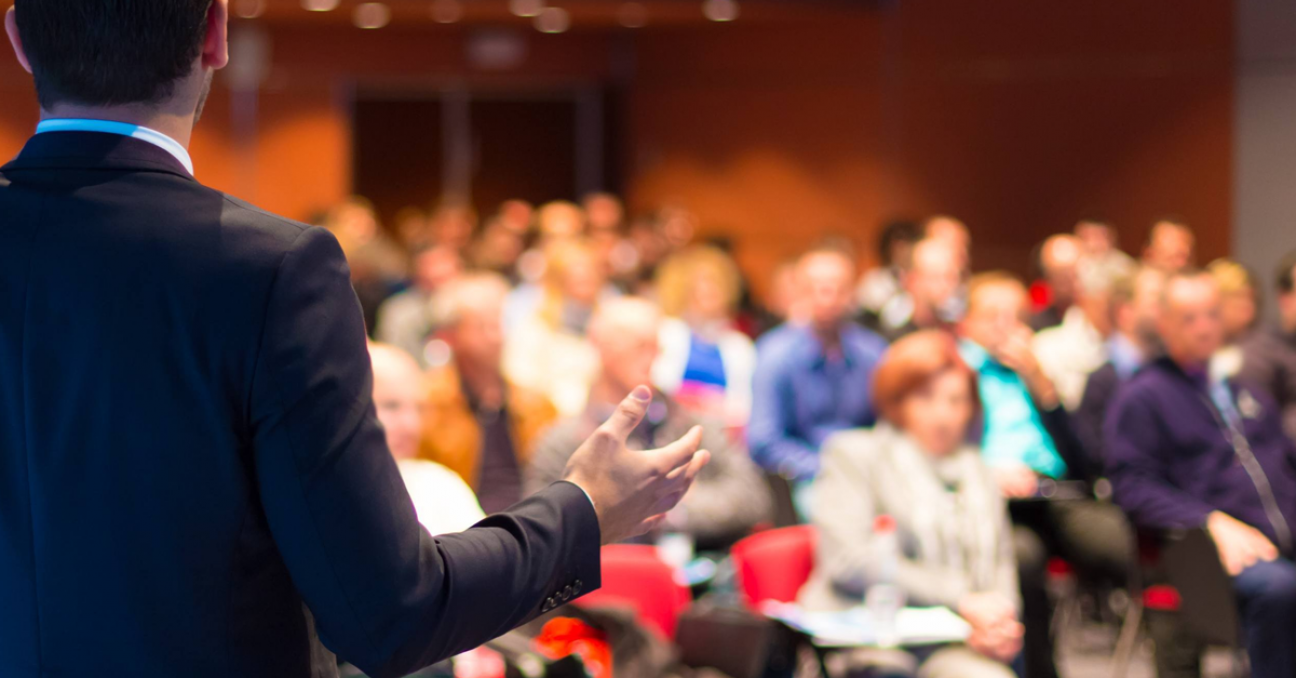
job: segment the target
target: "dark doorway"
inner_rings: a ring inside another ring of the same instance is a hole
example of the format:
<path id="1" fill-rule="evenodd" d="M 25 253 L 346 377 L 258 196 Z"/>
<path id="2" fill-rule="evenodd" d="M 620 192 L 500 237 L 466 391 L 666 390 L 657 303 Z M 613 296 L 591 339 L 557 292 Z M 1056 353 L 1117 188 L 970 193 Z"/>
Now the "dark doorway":
<path id="1" fill-rule="evenodd" d="M 390 225 L 397 211 L 408 206 L 430 209 L 441 196 L 444 178 L 443 107 L 439 98 L 408 99 L 410 98 L 356 98 L 353 122 L 354 155 L 353 192 L 374 201 L 383 225 Z"/>
<path id="2" fill-rule="evenodd" d="M 404 207 L 432 208 L 448 197 L 466 197 L 482 216 L 492 213 L 503 200 L 519 198 L 538 204 L 557 199 L 575 200 L 588 191 L 616 189 L 613 130 L 620 129 L 607 119 L 613 107 L 607 94 L 586 89 L 513 94 L 463 91 L 408 93 L 385 91 L 359 92 L 354 107 L 354 192 L 373 201 L 385 226 Z"/>

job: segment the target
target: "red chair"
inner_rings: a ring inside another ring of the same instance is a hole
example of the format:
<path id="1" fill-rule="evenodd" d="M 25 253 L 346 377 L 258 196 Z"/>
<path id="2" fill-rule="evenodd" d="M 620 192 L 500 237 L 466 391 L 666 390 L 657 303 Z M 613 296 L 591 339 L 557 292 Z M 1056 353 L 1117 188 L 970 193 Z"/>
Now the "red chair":
<path id="1" fill-rule="evenodd" d="M 601 556 L 602 588 L 581 598 L 577 604 L 588 607 L 619 607 L 631 609 L 644 624 L 657 630 L 668 640 L 673 641 L 679 617 L 690 606 L 692 597 L 689 588 L 675 581 L 673 569 L 661 560 L 653 546 L 639 545 L 613 545 L 602 548 Z"/>
<path id="2" fill-rule="evenodd" d="M 741 591 L 749 608 L 757 610 L 764 601 L 793 602 L 813 570 L 818 536 L 814 528 L 805 524 L 761 532 L 739 541 L 730 551 Z"/>

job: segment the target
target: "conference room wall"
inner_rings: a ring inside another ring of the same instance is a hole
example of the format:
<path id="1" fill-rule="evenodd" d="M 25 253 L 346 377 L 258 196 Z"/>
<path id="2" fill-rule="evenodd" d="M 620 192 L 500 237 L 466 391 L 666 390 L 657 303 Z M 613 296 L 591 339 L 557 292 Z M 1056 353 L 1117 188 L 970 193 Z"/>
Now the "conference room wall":
<path id="1" fill-rule="evenodd" d="M 577 31 L 556 37 L 527 32 L 528 58 L 520 68 L 494 73 L 474 68 L 466 58 L 466 29 L 434 27 L 373 31 L 291 24 L 270 26 L 273 68 L 258 96 L 256 128 L 249 134 L 234 122 L 235 99 L 218 83 L 193 145 L 200 179 L 276 211 L 300 219 L 347 194 L 351 184 L 350 94 L 357 84 L 412 89 L 459 86 L 511 88 L 609 83 L 626 94 L 624 181 L 633 206 L 643 208 L 674 200 L 698 211 L 705 232 L 733 235 L 744 265 L 760 285 L 774 262 L 828 232 L 842 232 L 867 245 L 880 221 L 890 215 L 947 211 L 966 218 L 977 237 L 976 264 L 1026 271 L 1026 255 L 1035 242 L 1086 212 L 1106 214 L 1121 227 L 1124 245 L 1136 250 L 1151 219 L 1173 211 L 1198 226 L 1203 259 L 1227 252 L 1230 227 L 1233 87 L 1231 2 L 1158 0 L 1070 5 L 1012 0 L 990 4 L 944 0 L 896 4 L 845 19 L 677 27 L 629 31 Z M 27 82 L 7 58 L 0 61 L 0 157 L 15 153 L 36 119 Z"/>

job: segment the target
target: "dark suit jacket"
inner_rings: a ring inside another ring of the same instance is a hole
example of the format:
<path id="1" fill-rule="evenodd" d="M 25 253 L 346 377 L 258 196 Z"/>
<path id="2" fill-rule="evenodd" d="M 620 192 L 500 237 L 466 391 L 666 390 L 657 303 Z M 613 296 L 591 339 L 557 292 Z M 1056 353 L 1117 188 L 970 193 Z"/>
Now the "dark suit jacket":
<path id="1" fill-rule="evenodd" d="M 1108 408 L 1113 401 L 1121 385 L 1122 380 L 1113 363 L 1108 361 L 1088 376 L 1081 402 L 1072 418 L 1076 433 L 1080 440 L 1086 455 L 1093 467 L 1102 470 L 1106 458 L 1103 434 Z"/>
<path id="2" fill-rule="evenodd" d="M 594 510 L 580 489 L 564 482 L 461 535 L 433 538 L 420 527 L 371 404 L 371 373 L 361 315 L 340 247 L 327 231 L 275 217 L 199 184 L 169 155 L 146 142 L 100 133 L 60 132 L 34 136 L 16 160 L 0 169 L 0 673 L 11 678 L 63 675 L 297 677 L 332 673 L 315 640 L 374 676 L 398 676 L 497 636 L 548 608 L 599 586 L 599 531 Z"/>

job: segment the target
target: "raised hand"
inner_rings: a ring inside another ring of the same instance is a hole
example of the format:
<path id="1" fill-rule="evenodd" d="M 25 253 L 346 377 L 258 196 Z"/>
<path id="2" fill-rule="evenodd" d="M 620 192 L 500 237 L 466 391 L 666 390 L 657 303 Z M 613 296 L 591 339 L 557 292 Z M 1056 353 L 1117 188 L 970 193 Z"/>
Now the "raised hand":
<path id="1" fill-rule="evenodd" d="M 700 470 L 710 459 L 709 451 L 699 450 L 702 430 L 697 426 L 679 440 L 656 450 L 631 450 L 626 445 L 627 438 L 644 417 L 652 397 L 648 387 L 639 386 L 621 402 L 616 411 L 570 458 L 563 478 L 584 489 L 593 502 L 598 517 L 604 544 L 615 543 L 647 532 L 664 520 L 665 514 L 681 500 Z"/>

